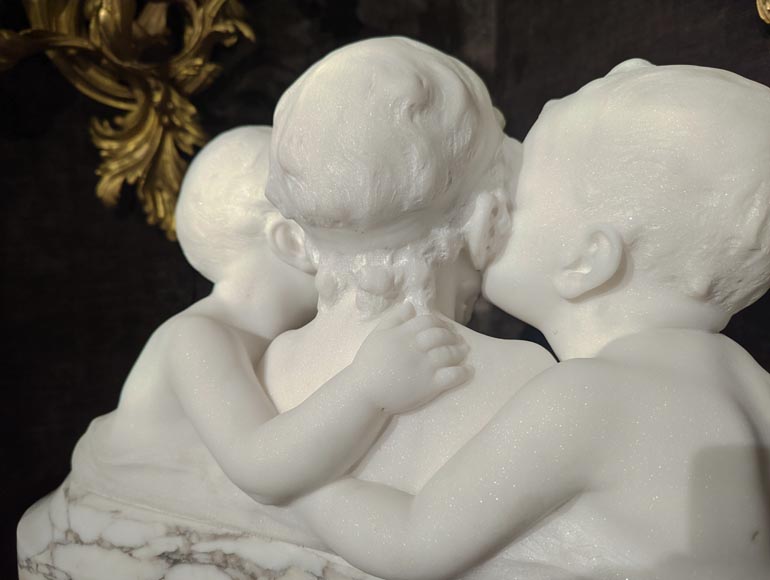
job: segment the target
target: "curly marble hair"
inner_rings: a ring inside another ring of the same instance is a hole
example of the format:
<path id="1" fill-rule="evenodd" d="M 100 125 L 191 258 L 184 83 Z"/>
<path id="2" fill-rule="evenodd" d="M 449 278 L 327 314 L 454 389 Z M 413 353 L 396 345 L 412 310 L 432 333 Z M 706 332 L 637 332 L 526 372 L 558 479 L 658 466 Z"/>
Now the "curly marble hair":
<path id="1" fill-rule="evenodd" d="M 267 196 L 285 217 L 296 220 L 308 233 L 308 248 L 318 268 L 317 283 L 322 309 L 350 290 L 356 292 L 356 303 L 365 314 L 376 314 L 397 300 L 408 298 L 427 309 L 435 292 L 433 274 L 437 265 L 456 259 L 464 246 L 464 229 L 479 194 L 488 191 L 501 206 L 508 204 L 506 158 L 500 119 L 480 78 L 461 62 L 427 46 L 404 38 L 377 38 L 349 45 L 330 54 L 304 73 L 282 96 L 275 113 Z M 472 256 L 474 264 L 480 270 L 508 230 L 508 211 L 497 211 L 497 224 L 490 224 L 486 252 Z"/>

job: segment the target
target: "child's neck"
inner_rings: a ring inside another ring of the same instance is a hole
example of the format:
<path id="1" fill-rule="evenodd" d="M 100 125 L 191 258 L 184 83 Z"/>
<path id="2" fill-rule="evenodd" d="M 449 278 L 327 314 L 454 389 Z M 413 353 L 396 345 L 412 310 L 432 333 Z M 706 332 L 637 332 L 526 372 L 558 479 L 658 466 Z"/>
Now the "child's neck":
<path id="1" fill-rule="evenodd" d="M 323 333 L 331 330 L 345 336 L 362 336 L 361 341 L 377 324 L 380 316 L 367 316 L 355 305 L 355 292 L 347 292 L 333 304 L 319 307 L 318 314 L 310 326 L 314 332 Z"/>
<path id="2" fill-rule="evenodd" d="M 348 291 L 338 298 L 334 303 L 320 306 L 318 313 L 312 322 L 302 329 L 303 333 L 315 340 L 323 341 L 324 346 L 317 347 L 328 349 L 334 353 L 327 356 L 341 355 L 340 360 L 348 361 L 349 353 L 356 353 L 365 339 L 379 323 L 384 313 L 369 315 L 362 311 L 356 303 L 356 291 Z"/>
<path id="3" fill-rule="evenodd" d="M 678 297 L 667 297 L 665 301 L 659 298 L 643 300 L 577 304 L 563 308 L 560 313 L 556 308 L 552 321 L 540 329 L 560 360 L 594 357 L 609 344 L 621 338 L 657 329 L 686 329 L 714 333 L 723 329 L 729 320 L 729 316 L 715 307 L 690 299 Z"/>
<path id="4" fill-rule="evenodd" d="M 246 268 L 235 269 L 223 280 L 215 284 L 211 294 L 194 305 L 189 311 L 208 315 L 228 325 L 253 335 L 271 340 L 285 331 L 297 328 L 307 323 L 312 317 L 312 312 L 306 312 L 292 301 L 291 291 L 276 281 L 281 272 L 276 272 L 275 265 L 269 256 L 255 255 Z"/>

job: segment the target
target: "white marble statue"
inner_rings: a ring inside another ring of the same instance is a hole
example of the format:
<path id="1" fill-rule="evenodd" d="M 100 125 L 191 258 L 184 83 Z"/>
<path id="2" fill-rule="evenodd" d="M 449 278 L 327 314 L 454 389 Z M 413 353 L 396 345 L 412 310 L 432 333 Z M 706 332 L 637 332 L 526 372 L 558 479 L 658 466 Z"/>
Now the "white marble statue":
<path id="1" fill-rule="evenodd" d="M 460 62 L 429 47 L 405 39 L 389 38 L 356 43 L 333 53 L 309 69 L 281 98 L 275 113 L 267 196 L 285 216 L 297 221 L 305 231 L 309 256 L 317 269 L 318 315 L 303 328 L 280 335 L 268 348 L 258 367 L 259 377 L 280 412 L 290 411 L 354 359 L 356 353 L 383 313 L 407 300 L 420 310 L 438 312 L 447 320 L 467 321 L 480 289 L 481 271 L 506 238 L 509 225 L 509 190 L 519 170 L 520 144 L 504 136 L 499 117 L 480 78 Z M 418 410 L 396 416 L 352 472 L 358 477 L 414 493 L 487 423 L 523 383 L 555 363 L 551 355 L 532 342 L 495 340 L 458 325 L 453 328 L 472 349 L 468 359 L 475 373 L 469 381 Z M 454 355 L 449 348 L 440 357 Z"/>
<path id="2" fill-rule="evenodd" d="M 311 274 L 315 269 L 305 254 L 304 234 L 297 224 L 281 216 L 264 197 L 271 129 L 265 127 L 242 127 L 220 135 L 199 154 L 186 177 L 176 214 L 179 240 L 189 262 L 216 284 L 211 294 L 162 325 L 152 336 L 125 383 L 117 411 L 91 427 L 101 432 L 90 440 L 96 458 L 110 466 L 139 463 L 182 471 L 191 469 L 191 449 L 199 448 L 202 463 L 211 455 L 230 481 L 261 504 L 281 504 L 346 472 L 375 439 L 390 415 L 412 410 L 443 391 L 464 382 L 467 369 L 461 365 L 468 348 L 434 316 L 417 317 L 408 305 L 391 313 L 368 338 L 353 361 L 290 412 L 279 412 L 255 376 L 254 367 L 270 341 L 283 331 L 300 326 L 314 316 L 317 296 Z M 167 508 L 174 498 L 189 502 L 190 497 L 153 485 L 141 490 L 145 501 L 171 491 L 173 496 L 157 498 L 156 505 Z M 442 340 L 419 340 L 419 350 L 411 348 L 422 332 L 442 328 Z M 453 345 L 452 355 L 441 360 L 429 355 L 432 349 Z M 388 359 L 409 361 L 404 365 L 388 365 L 390 373 L 372 374 Z"/>
<path id="3" fill-rule="evenodd" d="M 117 410 L 94 421 L 74 452 L 72 473 L 61 489 L 28 512 L 18 530 L 22 575 L 63 573 L 87 578 L 122 550 L 121 545 L 154 517 L 134 512 L 159 509 L 170 524 L 184 518 L 238 534 L 254 531 L 266 540 L 278 539 L 302 546 L 321 546 L 285 509 L 265 506 L 285 502 L 342 474 L 369 448 L 391 415 L 411 410 L 466 379 L 470 369 L 462 365 L 468 346 L 434 315 L 417 316 L 412 305 L 404 304 L 385 315 L 350 363 L 293 410 L 279 413 L 254 374 L 254 366 L 272 337 L 313 317 L 317 297 L 300 227 L 280 215 L 264 198 L 271 129 L 264 127 L 241 127 L 217 137 L 196 157 L 185 179 L 176 214 L 179 239 L 189 263 L 215 283 L 213 293 L 166 322 L 151 337 L 125 383 Z M 134 550 L 183 535 L 149 525 Z M 148 577 L 165 566 L 138 567 L 129 562 L 115 578 Z M 100 513 L 112 508 L 103 497 L 129 504 L 129 513 L 116 522 Z M 79 568 L 83 550 L 96 545 L 104 551 Z M 179 562 L 186 567 L 201 560 L 192 547 Z M 65 513 L 60 526 L 50 525 L 56 511 Z M 94 542 L 72 541 L 73 536 L 94 538 Z M 104 542 L 104 528 L 113 541 Z M 218 532 L 206 529 L 208 540 Z"/>
<path id="4" fill-rule="evenodd" d="M 770 577 L 770 376 L 739 346 L 720 333 L 732 315 L 762 296 L 770 285 L 770 89 L 725 71 L 688 66 L 658 66 L 632 59 L 568 97 L 548 103 L 524 142 L 524 160 L 514 202 L 512 234 L 503 253 L 485 272 L 483 289 L 488 300 L 542 330 L 561 360 L 515 392 L 499 413 L 416 492 L 357 478 L 344 479 L 298 501 L 317 533 L 339 554 L 362 569 L 387 579 L 452 579 L 478 563 L 477 576 L 498 579 L 609 578 L 757 580 Z M 282 171 L 279 127 L 277 161 L 270 171 Z M 289 338 L 283 334 L 267 352 Z M 473 381 L 491 379 L 480 371 Z"/>
<path id="5" fill-rule="evenodd" d="M 666 579 L 759 580 L 770 576 L 770 378 L 746 352 L 719 333 L 732 315 L 763 295 L 770 282 L 770 89 L 724 71 L 628 61 L 569 97 L 548 103 L 523 145 L 507 137 L 482 81 L 461 62 L 403 37 L 365 40 L 337 50 L 312 67 L 284 94 L 275 112 L 274 129 L 244 126 L 214 139 L 195 159 L 184 182 L 176 219 L 180 242 L 190 263 L 215 283 L 212 294 L 162 325 L 150 339 L 125 384 L 117 411 L 95 420 L 74 451 L 72 473 L 58 490 L 28 510 L 18 528 L 20 580 L 450 580 Z M 531 342 L 494 340 L 463 327 L 481 290 L 491 302 L 542 330 L 562 362 Z"/>

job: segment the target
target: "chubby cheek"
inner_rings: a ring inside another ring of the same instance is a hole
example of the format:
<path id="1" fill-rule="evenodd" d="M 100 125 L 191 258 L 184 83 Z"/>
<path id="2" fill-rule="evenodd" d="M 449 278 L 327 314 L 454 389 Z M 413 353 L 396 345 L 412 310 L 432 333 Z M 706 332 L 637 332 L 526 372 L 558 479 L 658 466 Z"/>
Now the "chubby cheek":
<path id="1" fill-rule="evenodd" d="M 507 250 L 493 262 L 485 271 L 482 280 L 482 294 L 487 300 L 496 305 L 500 306 L 501 302 L 509 291 L 515 277 L 508 262 Z"/>
<path id="2" fill-rule="evenodd" d="M 482 284 L 482 293 L 485 298 L 499 307 L 505 309 L 507 304 L 529 278 L 528 272 L 531 268 L 532 255 L 533 251 L 531 240 L 532 232 L 528 232 L 516 222 L 520 220 L 514 219 L 512 232 L 505 246 L 498 257 L 485 271 Z"/>

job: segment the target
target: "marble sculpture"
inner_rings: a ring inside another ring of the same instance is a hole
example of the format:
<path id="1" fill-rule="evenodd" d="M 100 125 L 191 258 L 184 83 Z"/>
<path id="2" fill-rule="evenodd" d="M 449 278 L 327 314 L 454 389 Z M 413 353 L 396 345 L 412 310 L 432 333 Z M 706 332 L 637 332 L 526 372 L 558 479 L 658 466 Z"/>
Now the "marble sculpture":
<path id="1" fill-rule="evenodd" d="M 658 66 L 631 59 L 569 96 L 547 103 L 523 144 L 503 134 L 503 119 L 476 73 L 452 57 L 405 38 L 379 38 L 342 47 L 311 67 L 285 92 L 276 109 L 273 128 L 247 125 L 222 134 L 199 152 L 185 178 L 176 217 L 180 244 L 190 264 L 214 283 L 213 293 L 168 321 L 153 334 L 126 381 L 117 410 L 93 422 L 73 453 L 72 472 L 60 488 L 30 508 L 17 529 L 20 580 L 253 580 L 257 579 L 408 580 L 684 579 L 757 580 L 770 576 L 770 376 L 739 346 L 720 333 L 732 315 L 754 302 L 770 288 L 770 89 L 726 71 L 692 66 Z M 496 340 L 465 328 L 480 293 L 498 307 L 543 331 L 558 359 L 533 342 Z"/>

